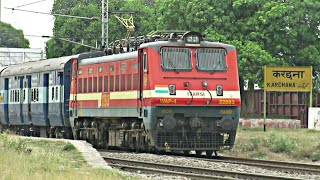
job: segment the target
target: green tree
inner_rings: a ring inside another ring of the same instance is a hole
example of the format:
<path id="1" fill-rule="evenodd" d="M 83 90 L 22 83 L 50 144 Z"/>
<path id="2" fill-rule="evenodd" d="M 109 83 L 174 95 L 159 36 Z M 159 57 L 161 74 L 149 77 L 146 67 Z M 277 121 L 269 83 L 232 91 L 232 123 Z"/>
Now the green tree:
<path id="1" fill-rule="evenodd" d="M 17 48 L 28 48 L 29 46 L 29 41 L 25 38 L 22 30 L 18 30 L 13 27 L 9 24 L 2 22 L 0 22 L 0 47 Z"/>
<path id="2" fill-rule="evenodd" d="M 281 0 L 277 1 L 259 0 L 228 0 L 224 1 L 214 0 L 157 0 L 158 10 L 162 13 L 158 18 L 158 27 L 166 29 L 183 29 L 204 32 L 208 38 L 217 41 L 221 41 L 235 45 L 238 49 L 239 59 L 239 64 L 240 84 L 244 84 L 244 81 L 249 81 L 248 88 L 251 94 L 255 83 L 263 85 L 263 69 L 264 65 L 269 65 L 313 66 L 314 70 L 319 70 L 320 56 L 319 52 L 320 46 L 319 39 L 320 35 L 319 31 L 320 9 L 320 2 L 316 0 Z M 249 105 L 249 113 L 253 113 L 253 99 L 250 99 L 251 96 L 241 98 Z"/>
<path id="3" fill-rule="evenodd" d="M 92 49 L 76 44 L 64 41 L 60 38 L 64 37 L 76 42 L 82 42 L 85 44 L 92 46 L 100 46 L 101 42 L 101 1 L 95 0 L 78 1 L 74 0 L 58 0 L 54 2 L 53 13 L 66 14 L 85 17 L 96 17 L 100 20 L 95 21 L 62 17 L 56 17 L 53 32 L 55 38 L 48 41 L 46 47 L 47 57 L 57 57 L 89 51 Z M 131 36 L 137 36 L 149 33 L 156 28 L 155 7 L 154 1 L 142 0 L 109 0 L 109 10 L 135 10 L 140 12 L 134 15 L 135 31 Z M 109 21 L 108 26 L 109 42 L 119 39 L 124 39 L 126 35 L 127 31 L 125 27 L 111 14 L 109 14 Z M 121 17 L 127 18 L 130 16 L 125 14 Z"/>
<path id="4" fill-rule="evenodd" d="M 47 42 L 46 49 L 47 56 L 48 58 L 64 56 L 68 55 L 82 53 L 80 52 L 90 51 L 91 48 L 83 46 L 70 42 L 72 41 L 85 44 L 94 47 L 98 42 L 99 38 L 98 34 L 100 34 L 101 30 L 101 23 L 97 20 L 90 20 L 74 18 L 59 17 L 59 16 L 55 18 L 53 33 L 54 37 Z M 61 0 L 59 1 L 55 1 L 53 8 L 53 12 L 60 14 L 66 14 L 75 16 L 88 17 L 99 17 L 100 9 L 98 5 L 94 3 L 81 3 L 74 1 Z"/>

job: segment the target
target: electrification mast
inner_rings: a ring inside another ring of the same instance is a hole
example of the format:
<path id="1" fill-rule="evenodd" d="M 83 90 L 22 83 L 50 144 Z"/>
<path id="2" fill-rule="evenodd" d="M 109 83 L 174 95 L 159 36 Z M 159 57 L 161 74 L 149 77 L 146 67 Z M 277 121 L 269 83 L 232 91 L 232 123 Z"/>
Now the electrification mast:
<path id="1" fill-rule="evenodd" d="M 108 13 L 109 15 L 108 6 L 108 0 L 102 0 L 102 41 L 101 48 L 108 48 Z"/>

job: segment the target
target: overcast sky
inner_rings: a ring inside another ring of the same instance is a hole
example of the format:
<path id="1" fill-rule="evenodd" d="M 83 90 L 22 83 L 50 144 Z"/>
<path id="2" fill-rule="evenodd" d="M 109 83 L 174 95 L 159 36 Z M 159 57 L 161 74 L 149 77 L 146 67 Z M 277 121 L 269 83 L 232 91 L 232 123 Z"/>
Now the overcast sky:
<path id="1" fill-rule="evenodd" d="M 37 36 L 47 35 L 52 36 L 52 32 L 54 20 L 54 17 L 50 15 L 46 15 L 34 13 L 25 12 L 14 10 L 5 9 L 5 7 L 21 9 L 31 11 L 36 11 L 41 12 L 50 13 L 54 0 L 44 0 L 40 2 L 42 0 L 1 0 L 1 21 L 10 24 L 17 29 L 22 29 L 25 35 L 39 35 Z M 30 43 L 30 48 L 39 48 L 44 49 L 46 41 L 50 39 L 46 38 L 42 38 L 38 37 L 26 36 Z M 23 5 L 31 3 L 38 2 L 38 3 L 25 6 L 22 6 Z M 23 7 L 17 7 L 21 6 Z"/>

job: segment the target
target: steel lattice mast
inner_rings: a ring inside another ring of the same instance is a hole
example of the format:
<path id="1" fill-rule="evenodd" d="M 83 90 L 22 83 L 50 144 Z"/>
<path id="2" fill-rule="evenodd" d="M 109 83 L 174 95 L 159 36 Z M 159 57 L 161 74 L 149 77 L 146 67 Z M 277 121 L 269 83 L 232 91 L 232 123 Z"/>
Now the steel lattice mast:
<path id="1" fill-rule="evenodd" d="M 108 0 L 102 0 L 102 40 L 101 47 L 102 49 L 107 48 L 108 48 L 108 12 L 109 14 L 108 9 Z"/>

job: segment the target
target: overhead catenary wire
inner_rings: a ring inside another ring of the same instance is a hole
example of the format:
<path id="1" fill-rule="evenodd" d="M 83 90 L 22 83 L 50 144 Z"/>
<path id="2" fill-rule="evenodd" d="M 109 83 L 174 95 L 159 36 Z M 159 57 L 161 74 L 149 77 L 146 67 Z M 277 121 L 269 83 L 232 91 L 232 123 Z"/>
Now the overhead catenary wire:
<path id="1" fill-rule="evenodd" d="M 14 10 L 19 11 L 31 13 L 42 14 L 46 15 L 59 16 L 64 17 L 75 18 L 79 19 L 94 20 L 99 20 L 99 18 L 97 17 L 85 17 L 79 16 L 69 15 L 63 14 L 51 13 L 43 12 L 28 10 L 13 8 L 4 7 L 6 8 L 4 9 L 11 9 L 13 12 Z"/>
<path id="2" fill-rule="evenodd" d="M 46 0 L 40 0 L 38 1 L 29 3 L 17 6 L 14 8 L 22 7 L 34 4 L 39 3 L 44 1 L 48 1 Z"/>
<path id="3" fill-rule="evenodd" d="M 23 35 L 26 36 L 36 37 L 43 38 L 51 38 L 64 41 L 71 43 L 80 45 L 86 47 L 93 49 L 100 49 L 98 48 L 93 46 L 87 45 L 82 42 L 81 43 L 74 40 L 72 40 L 68 38 L 62 37 L 58 37 L 46 35 Z M 0 48 L 2 44 L 1 43 L 1 38 L 0 41 Z M 86 38 L 81 38 L 83 39 L 81 40 L 88 39 Z M 95 38 L 88 38 L 89 39 L 97 39 Z"/>
<path id="4" fill-rule="evenodd" d="M 4 35 L 19 36 L 37 37 L 40 38 L 58 38 L 73 39 L 81 39 L 88 40 L 95 39 L 93 40 L 98 39 L 101 37 L 86 37 L 80 36 L 82 37 L 77 36 L 73 37 L 61 37 L 46 35 L 41 35 L 25 34 L 26 35 L 22 34 L 7 32 L 0 32 L 0 35 Z"/>

